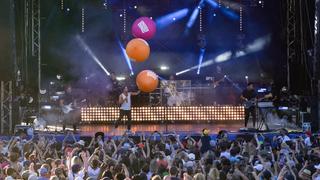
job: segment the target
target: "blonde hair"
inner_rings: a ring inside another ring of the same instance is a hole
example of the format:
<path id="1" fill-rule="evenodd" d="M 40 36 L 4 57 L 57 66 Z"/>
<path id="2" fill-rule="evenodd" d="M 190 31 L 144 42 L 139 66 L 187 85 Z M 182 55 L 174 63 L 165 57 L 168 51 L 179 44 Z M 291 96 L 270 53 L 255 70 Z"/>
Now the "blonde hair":
<path id="1" fill-rule="evenodd" d="M 211 168 L 208 175 L 208 180 L 219 180 L 220 178 L 220 174 L 218 170 L 219 169 L 213 168 Z"/>
<path id="2" fill-rule="evenodd" d="M 161 177 L 158 175 L 154 176 L 153 176 L 151 180 L 161 180 Z"/>
<path id="3" fill-rule="evenodd" d="M 198 173 L 194 175 L 193 180 L 205 180 L 205 177 L 202 173 Z"/>

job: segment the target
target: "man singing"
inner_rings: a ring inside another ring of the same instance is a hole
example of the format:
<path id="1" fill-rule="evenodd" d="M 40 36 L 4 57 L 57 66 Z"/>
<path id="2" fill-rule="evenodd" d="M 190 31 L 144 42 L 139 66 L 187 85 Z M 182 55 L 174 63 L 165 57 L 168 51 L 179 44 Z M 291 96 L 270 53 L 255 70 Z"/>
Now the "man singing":
<path id="1" fill-rule="evenodd" d="M 131 127 L 131 95 L 133 95 L 134 96 L 139 94 L 140 92 L 141 91 L 135 92 L 128 92 L 128 86 L 124 87 L 123 92 L 119 97 L 120 111 L 120 115 L 118 119 L 115 123 L 115 128 L 117 128 L 119 123 L 122 119 L 125 115 L 126 116 L 128 120 L 127 125 L 127 130 L 130 131 Z"/>
<path id="2" fill-rule="evenodd" d="M 245 126 L 246 128 L 249 120 L 250 115 L 251 113 L 253 123 L 253 127 L 255 127 L 256 119 L 255 105 L 256 101 L 256 93 L 254 89 L 253 83 L 248 83 L 247 86 L 247 88 L 243 91 L 241 97 L 239 98 L 244 101 L 245 113 Z"/>

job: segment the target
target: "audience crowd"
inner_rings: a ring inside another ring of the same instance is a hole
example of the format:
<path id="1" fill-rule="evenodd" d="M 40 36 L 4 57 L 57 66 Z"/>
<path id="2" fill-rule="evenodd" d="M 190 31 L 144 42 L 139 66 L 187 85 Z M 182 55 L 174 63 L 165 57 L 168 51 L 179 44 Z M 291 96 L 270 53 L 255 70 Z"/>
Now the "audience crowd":
<path id="1" fill-rule="evenodd" d="M 107 179 L 122 180 L 126 179 L 139 180 L 176 180 L 180 179 L 187 180 L 274 180 L 294 180 L 298 179 L 307 180 L 320 180 L 320 135 L 314 135 L 309 132 L 298 138 L 290 138 L 287 131 L 283 129 L 271 138 L 263 134 L 239 134 L 235 140 L 230 140 L 227 132 L 221 131 L 216 138 L 210 137 L 208 129 L 204 129 L 201 136 L 180 136 L 175 133 L 165 135 L 156 131 L 149 136 L 144 135 L 136 136 L 126 133 L 120 137 L 112 137 L 104 138 L 104 133 L 98 133 L 87 141 L 81 140 L 77 141 L 73 133 L 67 133 L 63 142 L 58 142 L 53 135 L 39 134 L 29 139 L 22 135 L 12 137 L 10 141 L 0 140 L 0 180 L 22 179 L 27 180 L 83 180 Z"/>

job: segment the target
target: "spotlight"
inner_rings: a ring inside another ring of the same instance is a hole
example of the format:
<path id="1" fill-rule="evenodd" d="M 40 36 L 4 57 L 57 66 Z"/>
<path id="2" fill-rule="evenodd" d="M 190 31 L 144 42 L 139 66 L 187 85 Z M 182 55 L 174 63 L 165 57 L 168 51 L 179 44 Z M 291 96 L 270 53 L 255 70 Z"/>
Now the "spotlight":
<path id="1" fill-rule="evenodd" d="M 174 21 L 177 19 L 174 17 L 173 20 Z"/>
<path id="2" fill-rule="evenodd" d="M 137 6 L 135 4 L 134 9 L 137 9 Z"/>
<path id="3" fill-rule="evenodd" d="M 119 16 L 122 17 L 124 15 L 120 14 Z"/>
<path id="4" fill-rule="evenodd" d="M 248 79 L 248 76 L 245 76 L 245 79 Z"/>
<path id="5" fill-rule="evenodd" d="M 160 70 L 164 71 L 169 69 L 169 67 L 165 66 L 160 66 Z"/>
<path id="6" fill-rule="evenodd" d="M 70 10 L 70 8 L 65 9 L 69 12 Z"/>
<path id="7" fill-rule="evenodd" d="M 213 16 L 216 17 L 216 13 L 214 13 Z"/>
<path id="8" fill-rule="evenodd" d="M 126 79 L 124 76 L 119 76 L 115 78 L 119 81 L 122 81 Z"/>
<path id="9" fill-rule="evenodd" d="M 59 81 L 60 80 L 62 79 L 62 75 L 61 74 L 57 74 L 56 77 Z"/>

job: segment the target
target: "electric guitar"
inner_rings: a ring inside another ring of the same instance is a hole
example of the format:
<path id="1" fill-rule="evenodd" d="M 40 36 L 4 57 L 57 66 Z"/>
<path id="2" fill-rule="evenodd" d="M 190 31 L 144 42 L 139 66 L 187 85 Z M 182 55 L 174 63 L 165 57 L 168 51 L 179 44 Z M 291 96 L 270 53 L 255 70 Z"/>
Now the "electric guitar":
<path id="1" fill-rule="evenodd" d="M 247 109 L 248 109 L 257 105 L 258 102 L 263 100 L 266 99 L 271 98 L 272 96 L 272 94 L 270 93 L 261 98 L 255 99 L 257 98 L 253 98 L 249 100 L 243 102 L 244 108 Z"/>
<path id="2" fill-rule="evenodd" d="M 213 88 L 215 88 L 219 86 L 221 82 L 223 82 L 225 78 L 224 76 L 222 79 L 221 77 L 221 79 L 217 81 L 213 81 Z"/>
<path id="3" fill-rule="evenodd" d="M 67 114 L 76 109 L 77 109 L 81 108 L 78 106 L 74 106 L 74 103 L 69 103 L 69 104 L 62 106 L 62 110 L 64 114 Z M 83 100 L 79 102 L 82 103 L 86 102 L 86 99 L 83 99 Z"/>

